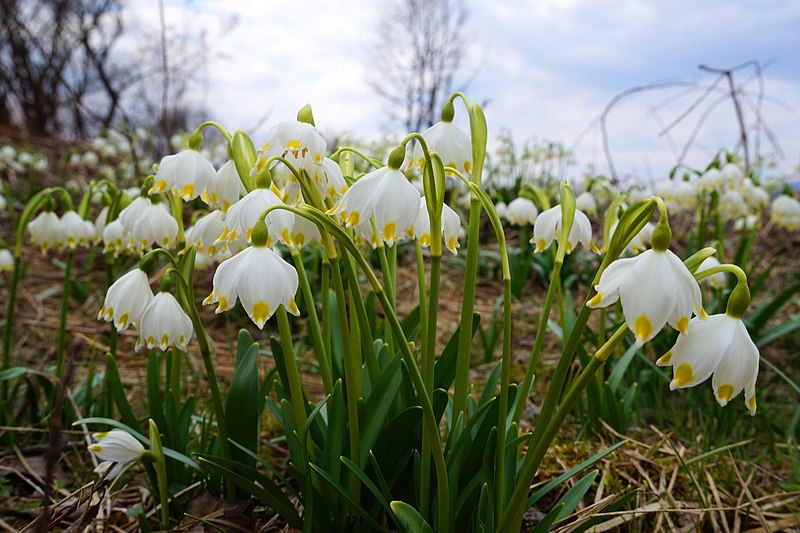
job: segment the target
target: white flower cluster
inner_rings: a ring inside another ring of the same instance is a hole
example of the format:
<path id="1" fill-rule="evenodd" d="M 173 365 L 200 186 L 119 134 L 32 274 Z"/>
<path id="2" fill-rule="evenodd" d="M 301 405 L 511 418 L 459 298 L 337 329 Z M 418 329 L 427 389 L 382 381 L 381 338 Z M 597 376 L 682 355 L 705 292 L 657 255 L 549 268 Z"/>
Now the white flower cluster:
<path id="1" fill-rule="evenodd" d="M 5 145 L 0 148 L 0 172 L 7 169 L 18 174 L 24 174 L 32 172 L 43 172 L 49 169 L 49 163 L 47 157 L 43 154 L 38 153 L 34 151 L 18 149 L 11 145 Z"/>
<path id="2" fill-rule="evenodd" d="M 66 212 L 60 217 L 51 211 L 43 211 L 29 223 L 27 227 L 33 243 L 41 248 L 43 253 L 47 252 L 51 247 L 58 249 L 68 248 L 73 250 L 80 246 L 87 246 L 94 241 L 96 234 L 95 226 L 92 222 L 84 220 L 77 212 L 71 210 Z"/>

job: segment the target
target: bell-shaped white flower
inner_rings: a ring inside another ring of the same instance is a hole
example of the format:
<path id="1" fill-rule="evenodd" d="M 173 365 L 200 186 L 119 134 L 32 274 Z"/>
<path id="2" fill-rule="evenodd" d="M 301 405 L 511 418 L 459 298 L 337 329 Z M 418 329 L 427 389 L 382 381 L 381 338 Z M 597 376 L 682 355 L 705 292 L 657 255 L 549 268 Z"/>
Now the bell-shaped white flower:
<path id="1" fill-rule="evenodd" d="M 216 172 L 212 164 L 199 151 L 188 149 L 173 155 L 165 156 L 160 163 L 155 178 L 155 182 L 147 194 L 151 194 L 171 191 L 176 195 L 187 201 L 193 200 L 203 193 L 216 178 Z"/>
<path id="2" fill-rule="evenodd" d="M 727 284 L 726 273 L 724 272 L 719 272 L 702 279 L 701 281 L 707 280 L 710 286 L 717 289 L 725 288 Z M 703 261 L 696 270 L 696 275 L 715 267 L 720 266 L 720 261 L 714 256 L 710 256 Z"/>
<path id="3" fill-rule="evenodd" d="M 0 272 L 5 271 L 9 271 L 13 270 L 14 266 L 14 259 L 13 255 L 10 250 L 6 249 L 0 249 Z"/>
<path id="4" fill-rule="evenodd" d="M 261 213 L 269 207 L 275 205 L 284 205 L 274 191 L 264 188 L 256 188 L 229 208 L 224 218 L 224 229 L 215 242 L 223 250 L 231 248 L 245 239 L 250 240 L 252 229 L 258 221 Z M 265 220 L 270 236 L 269 247 L 274 244 L 272 236 L 278 236 L 281 242 L 287 245 L 292 246 L 291 234 L 294 216 L 286 210 L 276 209 L 267 214 Z"/>
<path id="5" fill-rule="evenodd" d="M 98 314 L 98 320 L 113 321 L 118 331 L 125 329 L 131 324 L 136 324 L 145 310 L 154 299 L 147 274 L 139 268 L 134 268 L 115 281 L 108 289 L 104 303 Z"/>
<path id="6" fill-rule="evenodd" d="M 519 226 L 534 224 L 538 214 L 538 210 L 534 202 L 527 198 L 519 197 L 511 201 L 505 208 L 505 217 L 511 224 Z"/>
<path id="7" fill-rule="evenodd" d="M 741 194 L 736 190 L 731 189 L 722 194 L 719 199 L 719 210 L 723 220 L 728 221 L 746 216 L 749 210 L 745 201 Z"/>
<path id="8" fill-rule="evenodd" d="M 696 280 L 680 259 L 670 250 L 661 251 L 650 249 L 637 256 L 615 260 L 604 270 L 598 283 L 595 287 L 597 293 L 587 304 L 590 308 L 606 307 L 620 300 L 625 318 L 629 328 L 635 335 L 637 347 L 651 340 L 667 323 L 681 332 L 686 332 L 690 318 L 693 312 L 702 318 L 706 316 L 702 303 L 701 291 Z"/>
<path id="9" fill-rule="evenodd" d="M 223 213 L 219 210 L 215 210 L 198 219 L 193 226 L 185 230 L 185 238 L 187 250 L 190 245 L 194 245 L 198 253 L 205 254 L 211 259 L 220 251 L 219 247 L 215 243 L 224 230 L 225 226 L 223 219 Z"/>
<path id="10" fill-rule="evenodd" d="M 76 211 L 68 211 L 60 218 L 62 244 L 73 250 L 78 246 L 84 246 L 94 239 L 95 235 L 95 228 L 93 223 L 83 219 Z"/>
<path id="11" fill-rule="evenodd" d="M 320 242 L 321 236 L 318 228 L 316 224 L 307 218 L 297 215 L 295 215 L 292 231 L 292 240 L 294 248 L 302 248 L 316 242 Z"/>
<path id="12" fill-rule="evenodd" d="M 541 252 L 550 246 L 553 241 L 559 238 L 561 219 L 561 206 L 557 205 L 543 212 L 535 219 L 533 236 L 530 242 L 535 244 L 535 252 Z M 590 221 L 584 213 L 576 209 L 573 224 L 568 239 L 566 250 L 569 254 L 577 244 L 581 243 L 595 252 L 599 251 L 592 240 L 592 231 Z"/>
<path id="13" fill-rule="evenodd" d="M 499 218 L 504 219 L 506 218 L 508 209 L 507 204 L 501 201 L 494 205 L 495 209 L 495 210 Z M 537 209 L 537 213 L 538 215 L 538 211 Z"/>
<path id="14" fill-rule="evenodd" d="M 771 221 L 781 227 L 791 230 L 796 230 L 800 229 L 800 201 L 790 196 L 782 195 L 777 198 L 772 202 L 771 209 Z"/>
<path id="15" fill-rule="evenodd" d="M 124 230 L 122 223 L 118 218 L 104 226 L 102 233 L 102 239 L 104 243 L 104 252 L 107 253 L 117 254 L 125 249 Z"/>
<path id="16" fill-rule="evenodd" d="M 759 226 L 760 222 L 760 217 L 757 215 L 747 215 L 746 217 L 742 217 L 736 220 L 733 228 L 737 231 L 751 231 L 755 229 Z"/>
<path id="17" fill-rule="evenodd" d="M 261 149 L 256 166 L 251 173 L 259 173 L 267 159 L 276 156 L 281 156 L 288 160 L 295 168 L 308 170 L 310 176 L 314 174 L 315 167 L 319 167 L 322 163 L 327 145 L 325 141 L 314 126 L 304 122 L 294 121 L 284 121 L 271 128 L 266 134 L 265 142 Z"/>
<path id="18" fill-rule="evenodd" d="M 349 188 L 329 214 L 340 214 L 348 227 L 356 227 L 368 223 L 373 216 L 379 238 L 390 246 L 405 234 L 419 213 L 419 192 L 398 169 L 393 169 L 387 166 L 370 172 L 361 178 Z"/>
<path id="19" fill-rule="evenodd" d="M 210 206 L 220 208 L 223 214 L 227 212 L 228 208 L 239 200 L 243 196 L 247 194 L 247 191 L 239 176 L 238 172 L 232 160 L 225 163 L 216 173 L 214 178 L 210 180 L 205 191 L 201 193 L 201 197 L 204 202 Z"/>
<path id="20" fill-rule="evenodd" d="M 39 215 L 29 222 L 27 228 L 30 234 L 33 244 L 40 246 L 43 253 L 48 251 L 50 247 L 59 247 L 63 240 L 63 235 L 61 222 L 58 216 L 54 213 L 50 211 L 42 211 Z"/>
<path id="21" fill-rule="evenodd" d="M 102 461 L 94 471 L 101 475 L 107 472 L 106 477 L 112 479 L 117 477 L 134 462 L 141 459 L 145 451 L 143 445 L 134 437 L 124 430 L 114 429 L 108 432 L 93 433 L 92 438 L 96 441 L 88 446 L 88 450 Z"/>
<path id="22" fill-rule="evenodd" d="M 471 172 L 472 164 L 472 148 L 469 136 L 451 122 L 440 121 L 426 130 L 422 135 L 426 142 L 429 151 L 438 153 L 446 167 L 451 167 L 467 173 Z M 413 159 L 408 163 L 408 167 L 424 168 L 425 162 L 424 154 L 420 144 L 416 143 L 414 148 Z"/>
<path id="23" fill-rule="evenodd" d="M 722 189 L 724 185 L 724 180 L 722 174 L 718 168 L 712 168 L 707 171 L 694 182 L 695 188 L 699 191 L 705 191 L 709 192 L 714 191 L 718 191 Z"/>
<path id="24" fill-rule="evenodd" d="M 592 193 L 588 191 L 584 191 L 576 197 L 576 208 L 581 211 L 590 215 L 596 216 L 598 211 L 598 206 L 597 201 Z"/>
<path id="25" fill-rule="evenodd" d="M 100 242 L 102 238 L 103 232 L 108 221 L 107 218 L 108 218 L 109 208 L 108 206 L 104 206 L 98 214 L 95 220 L 94 225 L 94 243 Z"/>
<path id="26" fill-rule="evenodd" d="M 315 184 L 323 199 L 329 198 L 333 201 L 338 200 L 346 191 L 348 187 L 339 164 L 328 157 L 324 158 L 321 166 L 313 176 Z"/>
<path id="27" fill-rule="evenodd" d="M 166 248 L 173 246 L 178 233 L 178 224 L 168 209 L 162 204 L 151 204 L 142 214 L 133 225 L 129 242 L 129 246 L 134 250 L 143 251 L 149 248 L 154 244 Z"/>
<path id="28" fill-rule="evenodd" d="M 759 366 L 759 350 L 751 339 L 742 320 L 725 314 L 708 316 L 704 321 L 695 318 L 690 321 L 686 333 L 678 336 L 675 346 L 657 361 L 659 366 L 673 366 L 673 378 L 670 384 L 671 389 L 691 387 L 703 382 L 713 374 L 712 385 L 716 399 L 723 406 L 744 390 L 746 405 L 752 416 L 756 411 L 755 387 Z"/>
<path id="29" fill-rule="evenodd" d="M 446 204 L 443 204 L 442 217 L 442 236 L 446 247 L 452 254 L 457 254 L 457 249 L 460 245 L 458 241 L 459 233 L 461 222 L 460 218 L 456 212 Z M 425 196 L 420 198 L 419 213 L 409 229 L 407 233 L 409 237 L 419 239 L 421 247 L 429 247 L 431 243 L 430 224 L 430 220 Z"/>
<path id="30" fill-rule="evenodd" d="M 742 169 L 737 164 L 729 163 L 721 168 L 720 173 L 720 178 L 723 186 L 729 190 L 733 189 L 737 189 L 741 186 L 744 179 L 744 174 Z"/>
<path id="31" fill-rule="evenodd" d="M 183 351 L 187 351 L 187 344 L 193 333 L 193 326 L 191 320 L 173 295 L 162 291 L 154 297 L 152 301 L 143 312 L 138 323 L 139 334 L 134 350 L 139 351 L 144 344 L 149 349 L 156 347 L 166 351 L 171 345 Z"/>
<path id="32" fill-rule="evenodd" d="M 248 315 L 258 328 L 262 328 L 267 321 L 281 304 L 294 315 L 300 315 L 294 299 L 298 286 L 298 275 L 295 269 L 276 252 L 265 246 L 253 245 L 220 264 L 214 274 L 212 293 L 203 301 L 204 305 L 218 303 L 216 313 L 221 313 L 235 306 L 237 299 L 241 301 Z"/>

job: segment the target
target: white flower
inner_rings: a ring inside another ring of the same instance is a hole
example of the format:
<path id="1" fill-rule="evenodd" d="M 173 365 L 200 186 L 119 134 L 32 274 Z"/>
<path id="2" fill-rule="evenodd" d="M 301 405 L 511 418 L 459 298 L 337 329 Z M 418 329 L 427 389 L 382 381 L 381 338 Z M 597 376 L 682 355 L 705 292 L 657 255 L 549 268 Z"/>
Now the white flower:
<path id="1" fill-rule="evenodd" d="M 100 241 L 102 237 L 105 227 L 108 222 L 107 217 L 108 219 L 109 207 L 105 205 L 98 214 L 95 220 L 94 225 L 94 239 L 95 243 Z"/>
<path id="2" fill-rule="evenodd" d="M 597 293 L 587 304 L 590 308 L 606 307 L 619 299 L 622 303 L 623 313 L 629 328 L 636 335 L 636 344 L 640 347 L 654 337 L 667 323 L 682 332 L 686 331 L 692 312 L 705 319 L 705 312 L 702 307 L 701 291 L 697 282 L 681 260 L 669 250 L 661 251 L 650 249 L 635 257 L 614 260 L 603 272 L 599 282 L 595 287 Z"/>
<path id="3" fill-rule="evenodd" d="M 177 154 L 166 156 L 160 162 L 155 178 L 155 182 L 147 194 L 161 193 L 168 190 L 187 201 L 192 200 L 202 194 L 216 178 L 216 172 L 212 164 L 197 151 L 189 149 L 181 151 Z"/>
<path id="4" fill-rule="evenodd" d="M 54 213 L 50 211 L 43 211 L 29 223 L 27 228 L 30 233 L 33 244 L 40 246 L 43 253 L 48 251 L 51 246 L 56 247 L 60 247 L 63 240 L 62 226 L 59 217 Z"/>
<path id="5" fill-rule="evenodd" d="M 14 259 L 13 255 L 10 250 L 6 249 L 0 249 L 0 272 L 5 271 L 9 271 L 13 270 L 14 266 Z"/>
<path id="6" fill-rule="evenodd" d="M 674 213 L 678 213 L 693 208 L 697 191 L 693 185 L 685 181 L 677 181 L 669 180 L 658 188 L 658 193 L 663 199 L 669 211 Z"/>
<path id="7" fill-rule="evenodd" d="M 269 207 L 275 205 L 283 205 L 282 201 L 272 190 L 259 188 L 253 190 L 229 208 L 224 218 L 224 229 L 214 244 L 221 245 L 222 250 L 241 245 L 245 238 L 249 241 L 252 229 L 258 221 L 261 213 Z M 276 209 L 267 214 L 265 220 L 269 233 L 268 247 L 273 245 L 279 239 L 285 244 L 292 246 L 291 234 L 294 217 L 287 210 Z"/>
<path id="8" fill-rule="evenodd" d="M 495 210 L 499 218 L 502 218 L 500 219 L 506 218 L 507 212 L 507 204 L 501 201 L 496 204 L 495 205 Z"/>
<path id="9" fill-rule="evenodd" d="M 221 208 L 223 213 L 227 212 L 228 208 L 235 203 L 243 196 L 248 193 L 240 178 L 234 162 L 232 160 L 227 162 L 216 172 L 215 177 L 210 180 L 205 191 L 201 192 L 201 197 L 204 202 L 210 206 Z"/>
<path id="10" fill-rule="evenodd" d="M 303 122 L 295 121 L 284 121 L 271 128 L 266 135 L 266 141 L 262 147 L 256 166 L 251 173 L 258 173 L 268 159 L 275 156 L 281 156 L 287 159 L 295 168 L 308 170 L 310 176 L 314 174 L 315 167 L 320 166 L 327 146 L 325 141 L 314 126 Z M 271 167 L 278 163 L 274 162 Z"/>
<path id="11" fill-rule="evenodd" d="M 550 246 L 553 241 L 559 237 L 561 220 L 561 206 L 557 205 L 543 212 L 535 220 L 533 236 L 530 242 L 536 244 L 535 252 L 541 252 Z M 569 253 L 579 242 L 597 253 L 597 248 L 592 241 L 592 235 L 591 224 L 585 214 L 576 209 L 573 224 L 568 239 L 566 251 Z"/>
<path id="12" fill-rule="evenodd" d="M 698 190 L 709 192 L 722 189 L 723 185 L 723 177 L 719 169 L 715 168 L 711 168 L 701 176 L 694 182 L 695 186 Z"/>
<path id="13" fill-rule="evenodd" d="M 65 245 L 71 249 L 75 249 L 78 246 L 84 246 L 94 239 L 96 234 L 94 225 L 92 222 L 85 220 L 75 211 L 68 211 L 60 218 L 61 230 L 61 244 Z"/>
<path id="14" fill-rule="evenodd" d="M 193 328 L 191 320 L 173 295 L 167 292 L 159 292 L 143 312 L 138 323 L 139 335 L 135 347 L 138 352 L 144 344 L 149 350 L 157 346 L 162 350 L 167 350 L 171 345 L 183 351 L 187 351 L 187 342 L 192 338 Z"/>
<path id="15" fill-rule="evenodd" d="M 790 230 L 796 230 L 800 229 L 800 201 L 790 196 L 782 195 L 774 200 L 771 207 L 771 221 L 777 225 Z"/>
<path id="16" fill-rule="evenodd" d="M 734 229 L 737 231 L 749 231 L 753 230 L 757 228 L 760 222 L 760 217 L 757 215 L 748 215 L 745 217 L 739 218 L 734 225 Z"/>
<path id="17" fill-rule="evenodd" d="M 593 195 L 589 191 L 584 191 L 576 197 L 576 207 L 581 211 L 591 215 L 596 216 L 598 209 L 597 201 Z"/>
<path id="18" fill-rule="evenodd" d="M 321 236 L 318 228 L 316 224 L 303 216 L 295 215 L 291 236 L 294 247 L 299 248 L 312 244 L 314 242 L 320 242 Z"/>
<path id="19" fill-rule="evenodd" d="M 719 199 L 719 208 L 721 217 L 727 221 L 736 219 L 747 215 L 748 211 L 748 208 L 742 195 L 737 190 L 729 190 L 722 194 Z"/>
<path id="20" fill-rule="evenodd" d="M 472 148 L 469 136 L 451 122 L 440 121 L 426 130 L 422 135 L 426 142 L 429 151 L 438 153 L 446 167 L 451 167 L 469 173 L 472 167 Z M 425 164 L 425 159 L 420 143 L 415 143 L 413 158 L 408 164 L 408 168 L 415 167 L 422 169 Z"/>
<path id="21" fill-rule="evenodd" d="M 457 254 L 459 231 L 461 224 L 460 216 L 446 204 L 443 204 L 442 219 L 442 235 L 447 248 L 452 254 Z M 409 229 L 407 233 L 410 238 L 419 238 L 420 246 L 427 247 L 431 245 L 430 224 L 430 220 L 425 197 L 420 198 L 419 213 Z"/>
<path id="22" fill-rule="evenodd" d="M 144 211 L 134 223 L 129 243 L 130 247 L 141 252 L 148 248 L 153 244 L 168 248 L 174 245 L 178 232 L 178 224 L 167 208 L 162 204 L 152 204 L 144 210 Z"/>
<path id="23" fill-rule="evenodd" d="M 759 351 L 751 339 L 742 320 L 723 314 L 708 316 L 705 320 L 691 319 L 685 334 L 679 335 L 674 347 L 657 361 L 659 366 L 673 366 L 673 378 L 670 384 L 671 389 L 691 387 L 703 382 L 713 373 L 712 385 L 716 399 L 723 407 L 744 389 L 746 405 L 752 416 L 756 411 L 755 385 L 759 367 Z"/>
<path id="24" fill-rule="evenodd" d="M 113 479 L 117 477 L 134 462 L 138 460 L 143 456 L 145 449 L 137 439 L 124 430 L 116 429 L 107 432 L 95 433 L 91 436 L 96 442 L 88 446 L 88 450 L 102 461 L 95 470 L 99 475 L 108 471 L 107 477 Z"/>
<path id="25" fill-rule="evenodd" d="M 744 174 L 741 168 L 737 165 L 732 163 L 727 163 L 720 171 L 721 179 L 723 186 L 729 189 L 736 189 L 740 187 L 744 178 Z"/>
<path id="26" fill-rule="evenodd" d="M 638 253 L 647 249 L 650 243 L 652 233 L 655 227 L 652 223 L 647 222 L 637 235 L 633 237 L 626 247 L 624 252 L 633 255 Z M 619 222 L 617 219 L 611 227 L 609 233 L 609 244 L 613 236 Z"/>
<path id="27" fill-rule="evenodd" d="M 505 208 L 505 217 L 511 224 L 519 226 L 534 224 L 538 213 L 535 203 L 529 199 L 522 197 L 518 197 L 510 202 Z"/>
<path id="28" fill-rule="evenodd" d="M 108 289 L 104 303 L 98 314 L 98 320 L 113 321 L 118 331 L 125 329 L 131 324 L 137 323 L 146 308 L 152 303 L 154 296 L 150 286 L 147 274 L 139 268 L 134 268 L 114 282 Z"/>
<path id="29" fill-rule="evenodd" d="M 710 286 L 719 289 L 726 288 L 727 282 L 725 272 L 719 272 L 702 279 L 701 281 L 708 280 Z M 722 263 L 714 256 L 710 256 L 704 260 L 696 270 L 696 274 L 699 274 L 705 271 L 718 266 Z"/>
<path id="30" fill-rule="evenodd" d="M 104 243 L 104 252 L 116 254 L 122 251 L 125 247 L 124 240 L 124 229 L 120 220 L 118 218 L 109 223 L 103 228 L 102 235 L 102 239 Z"/>
<path id="31" fill-rule="evenodd" d="M 349 188 L 329 214 L 340 213 L 348 227 L 365 227 L 373 217 L 380 238 L 390 246 L 405 234 L 419 213 L 419 192 L 399 170 L 387 166 L 370 172 L 361 178 Z M 367 232 L 360 232 L 363 237 L 365 233 L 373 234 L 367 225 Z"/>
<path id="32" fill-rule="evenodd" d="M 213 259 L 220 250 L 215 242 L 224 231 L 225 225 L 221 211 L 215 210 L 197 220 L 194 225 L 184 231 L 187 250 L 190 245 L 194 245 L 198 253 L 209 255 L 209 259 Z"/>
<path id="33" fill-rule="evenodd" d="M 338 163 L 327 157 L 324 158 L 321 166 L 313 176 L 315 184 L 323 199 L 328 198 L 334 201 L 343 195 L 348 188 L 343 176 L 342 171 Z"/>
<path id="34" fill-rule="evenodd" d="M 300 315 L 294 299 L 298 286 L 298 275 L 295 269 L 273 250 L 264 246 L 252 246 L 220 264 L 214 274 L 212 293 L 203 301 L 204 305 L 219 303 L 215 313 L 219 314 L 234 307 L 238 297 L 248 315 L 258 328 L 262 328 L 281 303 L 293 315 Z"/>

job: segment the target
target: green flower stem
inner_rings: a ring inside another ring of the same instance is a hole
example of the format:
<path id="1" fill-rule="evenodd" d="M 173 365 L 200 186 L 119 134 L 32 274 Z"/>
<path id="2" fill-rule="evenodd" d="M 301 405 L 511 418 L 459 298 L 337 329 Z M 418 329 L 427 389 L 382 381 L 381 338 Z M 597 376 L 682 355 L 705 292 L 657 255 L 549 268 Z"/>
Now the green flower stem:
<path id="1" fill-rule="evenodd" d="M 169 353 L 170 376 L 169 385 L 169 393 L 172 399 L 173 404 L 177 410 L 181 404 L 180 387 L 180 381 L 182 352 L 176 348 L 172 348 Z"/>
<path id="2" fill-rule="evenodd" d="M 425 342 L 421 357 L 422 376 L 426 392 L 430 398 L 433 394 L 434 369 L 436 346 L 439 292 L 441 265 L 441 255 L 431 255 L 430 285 L 429 302 Z M 420 498 L 421 511 L 424 517 L 428 517 L 428 504 L 430 497 L 430 468 L 431 450 L 433 446 L 440 446 L 438 441 L 431 441 L 427 434 L 423 432 L 421 451 Z"/>
<path id="3" fill-rule="evenodd" d="M 301 379 L 297 364 L 288 316 L 282 303 L 276 310 L 275 315 L 277 320 L 287 375 L 289 388 L 298 436 L 301 435 L 305 426 L 307 418 L 306 406 L 303 394 Z"/>
<path id="4" fill-rule="evenodd" d="M 557 284 L 555 280 L 560 278 L 561 263 L 555 263 L 553 270 L 551 281 L 548 288 L 539 321 L 534 342 L 523 382 L 518 392 L 513 419 L 516 424 L 519 425 L 522 414 L 531 390 L 535 372 L 538 362 L 539 357 L 547 330 L 547 325 L 554 296 L 556 291 Z"/>
<path id="5" fill-rule="evenodd" d="M 14 316 L 16 309 L 16 300 L 17 290 L 22 274 L 22 263 L 21 256 L 15 254 L 11 282 L 9 288 L 9 296 L 7 304 L 6 320 L 4 325 L 3 346 L 3 370 L 8 369 L 11 365 L 11 340 Z M 4 399 L 6 395 L 7 383 L 4 380 Z"/>
<path id="6" fill-rule="evenodd" d="M 384 287 L 388 294 L 388 299 L 393 310 L 395 308 L 395 302 L 393 296 L 393 286 L 391 276 L 391 270 L 386 252 L 386 249 L 381 240 L 379 241 L 378 248 L 378 253 L 381 266 L 381 270 L 383 274 Z M 392 355 L 396 354 L 396 348 L 390 328 L 385 328 L 384 335 L 386 344 L 387 344 Z M 374 227 L 374 220 L 373 222 L 373 229 Z"/>
<path id="7" fill-rule="evenodd" d="M 321 273 L 322 309 L 322 328 L 325 353 L 332 359 L 332 347 L 330 303 L 330 274 L 331 270 L 328 257 L 324 255 L 322 260 Z"/>
<path id="8" fill-rule="evenodd" d="M 326 349 L 316 310 L 315 301 L 304 266 L 302 258 L 299 250 L 293 249 L 291 253 L 298 275 L 299 283 L 307 309 L 308 315 L 308 325 L 314 346 L 314 352 L 318 360 L 322 377 L 324 389 L 326 394 L 331 394 L 333 390 L 333 382 L 330 357 L 329 353 Z"/>
<path id="9" fill-rule="evenodd" d="M 153 459 L 156 472 L 158 492 L 160 497 L 161 527 L 163 531 L 171 531 L 168 501 L 169 495 L 165 458 L 159 430 L 154 421 L 150 418 L 149 422 L 150 452 Z"/>
<path id="10" fill-rule="evenodd" d="M 119 335 L 116 327 L 112 321 L 109 325 L 109 353 L 116 358 L 116 352 Z M 106 294 L 109 287 L 115 282 L 115 278 L 113 261 L 110 256 L 106 256 L 105 272 L 106 280 Z"/>
<path id="11" fill-rule="evenodd" d="M 337 157 L 344 153 L 353 153 L 361 158 L 373 167 L 377 169 L 385 166 L 381 162 L 371 158 L 354 148 L 350 147 L 340 147 L 331 155 L 331 159 L 336 160 Z"/>
<path id="12" fill-rule="evenodd" d="M 372 384 L 376 383 L 380 376 L 380 370 L 366 310 L 353 263 L 349 256 L 343 254 L 341 263 L 344 269 L 351 295 L 350 303 L 351 307 L 355 309 L 356 323 L 359 330 L 359 335 L 363 357 L 366 364 L 370 380 Z"/>
<path id="13" fill-rule="evenodd" d="M 521 527 L 522 517 L 525 511 L 525 504 L 529 490 L 530 484 L 538 469 L 545 454 L 567 415 L 571 410 L 578 398 L 597 370 L 601 368 L 609 356 L 628 334 L 627 325 L 623 325 L 614 334 L 596 353 L 577 379 L 568 390 L 563 401 L 556 412 L 549 420 L 546 429 L 538 440 L 532 438 L 529 442 L 534 443 L 534 447 L 528 451 L 519 473 L 516 486 L 505 512 L 502 516 L 497 531 L 519 531 Z"/>
<path id="14" fill-rule="evenodd" d="M 704 246 L 707 238 L 707 234 L 706 205 L 706 194 L 704 190 L 698 195 L 696 197 L 696 215 L 698 234 L 697 248 Z"/>
<path id="15" fill-rule="evenodd" d="M 192 135 L 202 132 L 203 129 L 210 126 L 216 128 L 225 138 L 227 143 L 230 143 L 232 139 L 231 135 L 222 125 L 215 121 L 206 121 L 197 126 Z"/>
<path id="16" fill-rule="evenodd" d="M 66 326 L 70 295 L 71 291 L 71 276 L 74 259 L 74 250 L 69 250 L 66 257 L 64 275 L 58 335 L 57 339 L 56 364 L 56 376 L 60 382 L 63 376 L 65 352 L 66 352 Z"/>
<path id="17" fill-rule="evenodd" d="M 418 239 L 414 239 L 418 281 L 420 318 L 419 321 L 420 327 L 421 353 L 425 352 L 427 340 L 427 327 L 428 315 L 426 279 L 423 251 Z"/>

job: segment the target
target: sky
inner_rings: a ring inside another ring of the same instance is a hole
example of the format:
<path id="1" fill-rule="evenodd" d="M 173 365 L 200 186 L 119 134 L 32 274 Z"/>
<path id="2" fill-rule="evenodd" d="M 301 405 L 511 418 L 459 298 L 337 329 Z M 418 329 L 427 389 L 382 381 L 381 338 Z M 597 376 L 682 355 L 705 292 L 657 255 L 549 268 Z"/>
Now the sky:
<path id="1" fill-rule="evenodd" d="M 463 30 L 470 44 L 460 79 L 472 79 L 465 92 L 472 101 L 484 102 L 492 148 L 498 133 L 508 129 L 518 144 L 531 137 L 559 141 L 576 152 L 577 164 L 566 172 L 573 179 L 589 165 L 606 174 L 609 168 L 603 153 L 599 116 L 615 96 L 631 88 L 659 84 L 672 84 L 623 99 L 606 116 L 609 146 L 618 176 L 652 184 L 664 179 L 702 119 L 703 123 L 684 163 L 703 168 L 719 148 L 735 148 L 739 135 L 733 103 L 715 91 L 666 134 L 662 131 L 685 112 L 717 76 L 699 71 L 698 64 L 726 69 L 756 59 L 763 67 L 762 121 L 778 141 L 783 156 L 767 175 L 794 175 L 800 157 L 800 1 L 674 0 L 670 2 L 563 0 L 466 2 L 469 16 Z M 318 128 L 329 137 L 346 130 L 363 138 L 376 138 L 388 130 L 404 134 L 390 124 L 383 101 L 369 85 L 371 50 L 379 40 L 378 29 L 386 2 L 361 0 L 282 2 L 202 0 L 166 0 L 166 18 L 169 31 L 206 30 L 211 48 L 200 78 L 206 81 L 192 88 L 192 97 L 205 104 L 209 117 L 231 129 L 261 127 L 254 135 L 256 142 L 271 124 L 294 117 L 301 106 L 311 102 Z M 761 155 L 777 153 L 764 134 L 757 135 L 754 110 L 759 86 L 752 67 L 737 72 L 734 80 L 744 88 L 743 106 L 751 147 L 758 141 Z M 131 18 L 157 25 L 157 1 L 136 0 L 128 7 Z M 466 115 L 457 109 L 457 123 Z M 724 79 L 717 90 L 728 89 Z"/>

